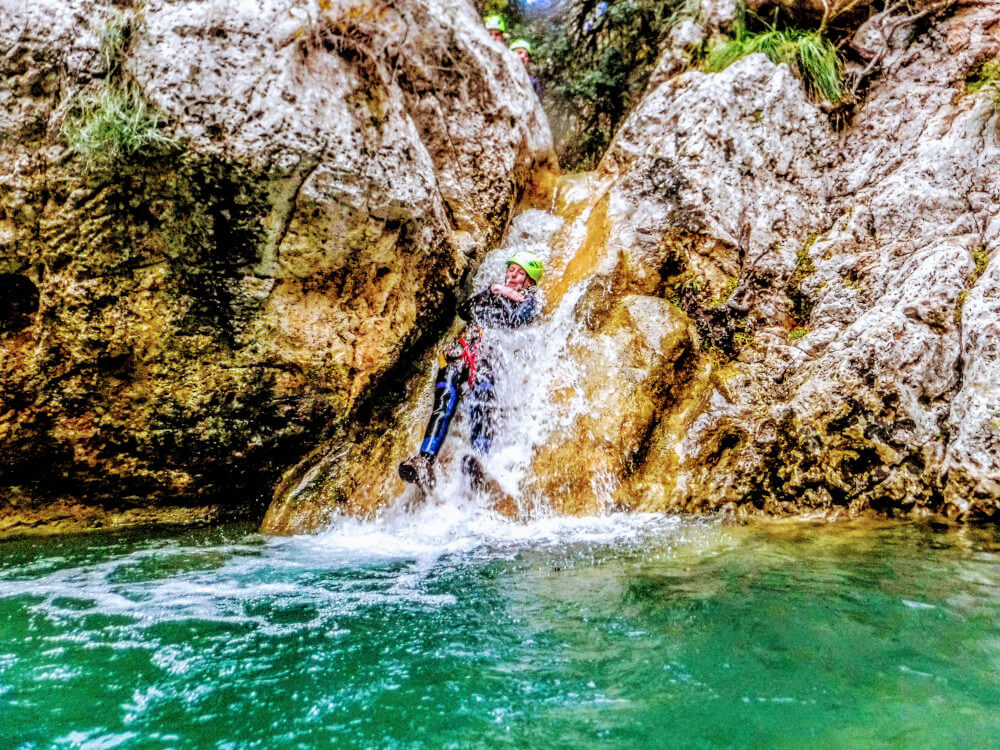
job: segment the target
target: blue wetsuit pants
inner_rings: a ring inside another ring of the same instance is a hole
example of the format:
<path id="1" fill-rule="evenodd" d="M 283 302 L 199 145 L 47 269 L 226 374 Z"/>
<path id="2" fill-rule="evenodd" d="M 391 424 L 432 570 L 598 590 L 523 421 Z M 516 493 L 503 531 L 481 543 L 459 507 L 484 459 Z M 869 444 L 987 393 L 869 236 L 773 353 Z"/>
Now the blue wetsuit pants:
<path id="1" fill-rule="evenodd" d="M 450 362 L 444 367 L 439 369 L 435 384 L 434 406 L 419 453 L 432 459 L 436 457 L 445 439 L 461 398 L 466 397 L 470 421 L 470 441 L 474 450 L 481 455 L 489 452 L 494 434 L 495 395 L 492 381 L 479 372 L 472 385 L 468 384 L 469 372 L 465 360 L 459 359 Z"/>

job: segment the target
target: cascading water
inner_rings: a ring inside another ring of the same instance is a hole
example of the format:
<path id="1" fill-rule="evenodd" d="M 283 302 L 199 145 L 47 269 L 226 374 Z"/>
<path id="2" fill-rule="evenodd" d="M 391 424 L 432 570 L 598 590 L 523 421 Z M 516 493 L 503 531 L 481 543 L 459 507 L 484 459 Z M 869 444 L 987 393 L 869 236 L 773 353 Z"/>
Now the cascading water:
<path id="1" fill-rule="evenodd" d="M 579 374 L 564 354 L 583 324 L 575 309 L 585 286 L 582 282 L 570 287 L 554 306 L 545 304 L 545 283 L 541 288 L 542 314 L 532 323 L 519 329 L 486 329 L 482 356 L 490 358 L 495 374 L 496 416 L 494 441 L 490 453 L 479 457 L 487 473 L 518 506 L 514 519 L 503 517 L 495 508 L 497 497 L 489 492 L 474 490 L 461 468 L 462 458 L 471 453 L 467 404 L 462 400 L 435 467 L 437 484 L 430 496 L 409 485 L 400 498 L 389 498 L 375 519 L 359 520 L 334 512 L 322 536 L 331 544 L 359 547 L 439 550 L 507 539 L 549 538 L 562 532 L 571 538 L 580 533 L 615 536 L 669 520 L 653 515 L 610 513 L 613 478 L 598 477 L 596 490 L 604 508 L 589 519 L 560 518 L 550 507 L 549 499 L 532 484 L 533 461 L 540 447 L 553 437 L 567 431 L 587 408 L 586 398 L 578 385 Z M 506 259 L 520 250 L 529 250 L 549 265 L 553 235 L 563 226 L 563 219 L 545 211 L 530 209 L 519 214 L 512 223 L 504 243 L 486 257 L 473 282 L 474 293 L 504 278 Z M 433 383 L 429 375 L 419 399 L 428 405 L 433 397 Z M 315 470 L 298 482 L 301 490 L 315 481 Z M 412 427 L 422 429 L 425 411 L 415 416 Z"/>
<path id="2" fill-rule="evenodd" d="M 561 299 L 555 309 L 542 308 L 542 315 L 530 325 L 516 329 L 488 329 L 484 337 L 484 356 L 489 356 L 496 372 L 494 387 L 497 398 L 496 436 L 491 452 L 481 458 L 484 467 L 533 517 L 549 516 L 546 498 L 526 494 L 525 480 L 530 474 L 532 460 L 538 448 L 555 432 L 570 425 L 585 406 L 578 397 L 565 398 L 566 394 L 575 394 L 574 373 L 561 356 L 578 324 L 573 311 L 581 289 L 575 288 Z M 529 250 L 548 262 L 552 235 L 562 224 L 562 219 L 540 210 L 527 210 L 516 217 L 508 233 L 507 242 L 487 256 L 475 278 L 473 286 L 476 291 L 503 279 L 506 259 L 518 251 Z M 443 450 L 438 472 L 441 482 L 435 494 L 438 499 L 465 498 L 467 481 L 461 474 L 457 458 L 470 452 L 467 410 L 463 409 L 451 430 Z M 479 496 L 473 501 L 488 505 L 490 498 Z M 545 302 L 544 285 L 539 298 Z M 557 393 L 564 397 L 553 399 Z"/>
<path id="3" fill-rule="evenodd" d="M 495 400 L 494 441 L 488 455 L 478 456 L 489 478 L 487 491 L 475 491 L 462 470 L 463 462 L 472 452 L 467 399 L 462 399 L 435 466 L 436 486 L 429 496 L 397 479 L 397 465 L 417 452 L 434 398 L 436 362 L 429 354 L 418 366 L 422 373 L 406 384 L 406 392 L 396 397 L 391 414 L 378 414 L 373 421 L 357 420 L 357 430 L 318 450 L 285 478 L 261 528 L 268 533 L 316 532 L 348 524 L 350 519 L 367 518 L 377 525 L 408 525 L 418 518 L 433 518 L 436 525 L 450 519 L 459 526 L 470 519 L 498 521 L 498 512 L 521 524 L 560 515 L 609 516 L 623 455 L 618 426 L 606 418 L 599 424 L 588 422 L 594 397 L 600 400 L 605 413 L 614 411 L 620 375 L 626 374 L 632 388 L 637 380 L 626 366 L 595 379 L 592 365 L 580 359 L 603 346 L 602 362 L 619 360 L 617 347 L 652 350 L 645 342 L 631 344 L 646 333 L 631 331 L 625 337 L 593 328 L 592 299 L 599 296 L 607 270 L 603 246 L 593 241 L 590 198 L 595 193 L 593 179 L 568 179 L 559 184 L 559 215 L 536 209 L 523 210 L 512 222 L 503 245 L 488 255 L 470 286 L 473 294 L 503 279 L 506 259 L 522 250 L 542 257 L 547 271 L 540 288 L 541 316 L 519 329 L 485 328 L 481 356 L 493 372 Z M 558 473 L 567 463 L 559 458 L 577 439 L 587 443 L 589 454 L 576 457 L 587 465 L 566 482 Z M 439 346 L 450 348 L 462 327 L 458 320 Z M 638 331 L 645 321 L 630 323 Z"/>

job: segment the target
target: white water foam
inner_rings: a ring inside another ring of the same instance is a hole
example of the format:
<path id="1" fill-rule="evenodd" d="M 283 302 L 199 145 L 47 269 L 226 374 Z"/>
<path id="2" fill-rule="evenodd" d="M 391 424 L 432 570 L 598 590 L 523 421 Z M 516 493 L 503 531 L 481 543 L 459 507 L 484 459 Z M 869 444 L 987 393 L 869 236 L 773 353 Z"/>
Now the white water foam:
<path id="1" fill-rule="evenodd" d="M 477 498 L 455 501 L 451 499 L 440 504 L 429 503 L 414 511 L 395 510 L 374 521 L 343 519 L 326 531 L 316 535 L 296 537 L 287 542 L 311 547 L 328 560 L 340 560 L 347 563 L 369 560 L 414 560 L 432 564 L 443 557 L 483 552 L 487 555 L 509 555 L 523 549 L 549 549 L 577 544 L 602 545 L 635 545 L 648 538 L 671 535 L 683 525 L 678 517 L 641 513 L 609 513 L 598 516 L 576 517 L 550 515 L 523 522 L 513 521 L 489 509 Z"/>
<path id="2" fill-rule="evenodd" d="M 577 384 L 577 374 L 567 363 L 564 353 L 580 323 L 576 319 L 575 308 L 584 289 L 584 284 L 577 284 L 566 293 L 554 309 L 543 308 L 542 315 L 534 323 L 519 329 L 489 331 L 490 354 L 495 364 L 496 376 L 494 384 L 497 401 L 497 421 L 496 436 L 492 450 L 483 460 L 484 466 L 498 481 L 505 491 L 518 498 L 536 514 L 545 512 L 547 504 L 544 498 L 524 497 L 524 485 L 538 447 L 544 445 L 552 435 L 568 428 L 587 408 Z M 475 279 L 477 290 L 503 277 L 506 259 L 518 251 L 527 250 L 540 256 L 545 264 L 549 263 L 551 237 L 562 225 L 562 220 L 543 211 L 529 210 L 516 216 L 504 245 L 488 255 Z M 468 429 L 464 419 L 451 431 L 456 440 L 464 439 Z M 551 396 L 555 392 L 578 394 L 556 405 Z"/>
<path id="3" fill-rule="evenodd" d="M 0 600 L 29 595 L 40 600 L 28 608 L 66 629 L 57 636 L 42 637 L 40 651 L 76 643 L 90 648 L 102 646 L 120 649 L 157 647 L 143 631 L 164 622 L 198 621 L 253 628 L 258 632 L 278 635 L 315 627 L 336 628 L 337 619 L 374 606 L 397 604 L 435 609 L 457 605 L 455 596 L 428 591 L 443 569 L 516 558 L 523 550 L 551 552 L 635 549 L 648 546 L 659 550 L 711 546 L 719 540 L 708 524 L 655 514 L 609 514 L 597 517 L 546 517 L 523 523 L 514 522 L 471 501 L 427 506 L 410 513 L 399 509 L 372 523 L 347 519 L 321 534 L 266 538 L 251 534 L 245 543 L 205 547 L 176 546 L 137 550 L 98 563 L 86 563 L 23 578 L 29 565 L 0 574 Z M 161 668 L 182 674 L 202 658 L 196 654 L 175 648 L 160 652 Z M 307 606 L 315 613 L 302 621 L 277 624 L 269 608 Z M 128 621 L 75 630 L 70 626 L 95 614 L 123 617 Z"/>

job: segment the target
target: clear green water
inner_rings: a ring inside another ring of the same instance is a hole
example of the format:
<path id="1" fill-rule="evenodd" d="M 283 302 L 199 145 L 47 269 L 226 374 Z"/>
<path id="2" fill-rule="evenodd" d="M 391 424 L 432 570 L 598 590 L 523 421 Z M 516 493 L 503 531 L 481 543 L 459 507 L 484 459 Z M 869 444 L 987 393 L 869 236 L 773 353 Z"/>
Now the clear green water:
<path id="1" fill-rule="evenodd" d="M 808 526 L 755 528 L 644 518 L 515 529 L 356 528 L 318 537 L 268 540 L 241 528 L 12 541 L 0 544 L 0 747 L 322 747 L 997 748 L 1000 739 L 1000 534 L 986 530 L 939 532 L 908 526 L 828 530 Z"/>

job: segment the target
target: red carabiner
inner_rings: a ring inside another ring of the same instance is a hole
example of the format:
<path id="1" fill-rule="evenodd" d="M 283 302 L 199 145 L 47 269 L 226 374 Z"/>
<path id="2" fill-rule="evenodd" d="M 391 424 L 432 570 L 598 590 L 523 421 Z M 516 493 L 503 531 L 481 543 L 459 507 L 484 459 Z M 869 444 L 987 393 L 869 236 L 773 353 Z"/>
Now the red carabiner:
<path id="1" fill-rule="evenodd" d="M 463 350 L 463 356 L 469 368 L 469 384 L 471 388 L 474 384 L 476 367 L 476 361 L 478 357 L 478 339 L 474 348 L 470 347 L 463 337 L 459 337 L 459 342 Z"/>

